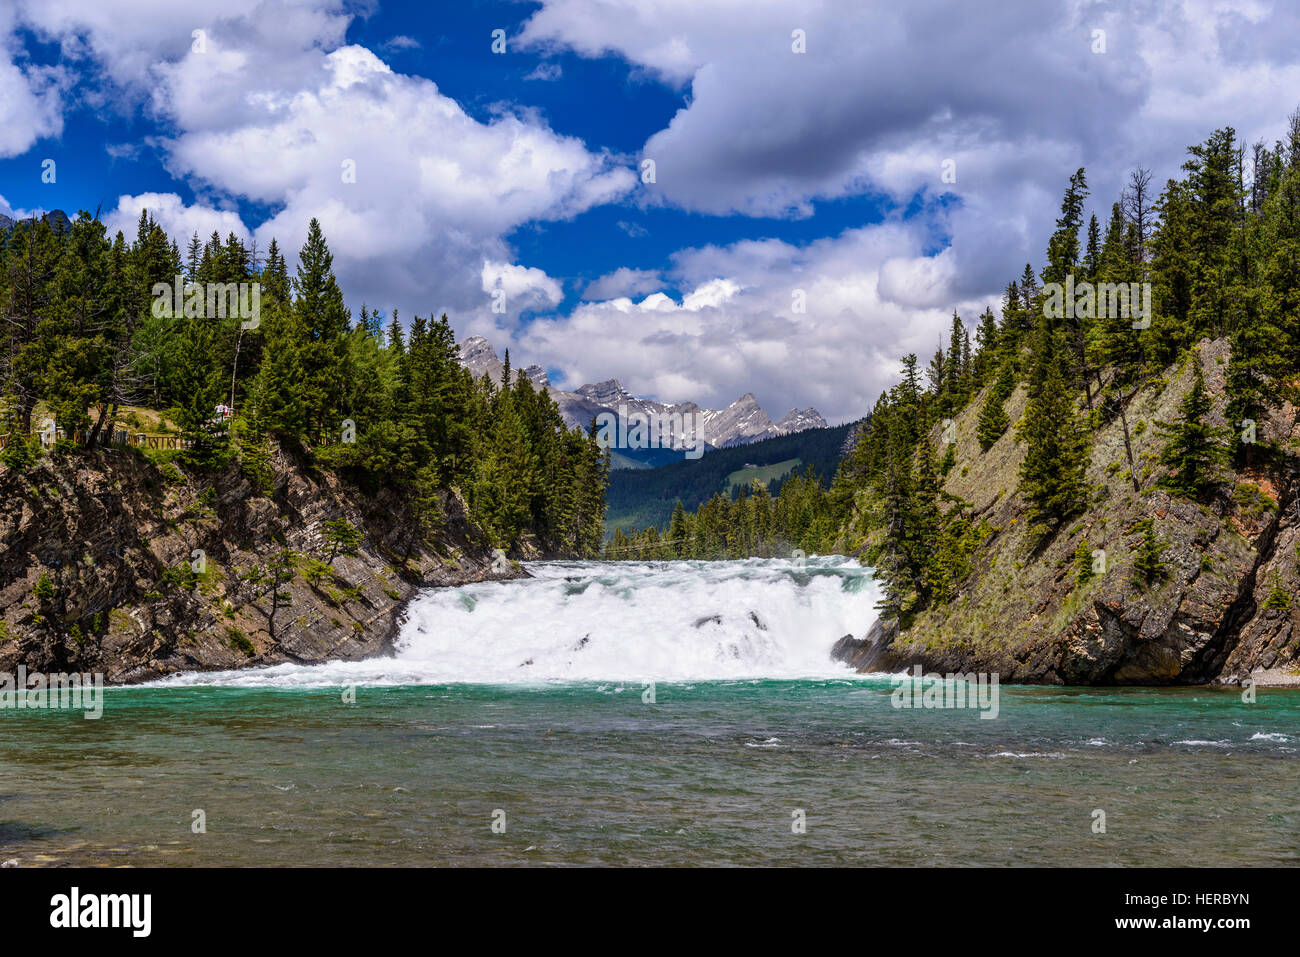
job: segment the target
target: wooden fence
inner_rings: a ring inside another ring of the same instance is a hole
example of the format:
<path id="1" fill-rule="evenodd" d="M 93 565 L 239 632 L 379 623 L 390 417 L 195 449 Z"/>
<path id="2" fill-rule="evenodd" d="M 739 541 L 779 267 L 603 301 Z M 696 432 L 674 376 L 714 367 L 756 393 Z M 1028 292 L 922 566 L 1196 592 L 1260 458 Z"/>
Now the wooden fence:
<path id="1" fill-rule="evenodd" d="M 115 446 L 162 450 L 190 448 L 191 442 L 179 436 L 141 433 L 133 433 L 123 430 L 114 430 L 108 443 Z M 24 434 L 19 433 L 0 435 L 0 449 L 4 448 L 16 437 L 25 441 L 38 438 L 44 448 L 51 448 L 55 440 L 69 437 L 61 430 L 54 432 L 46 431 Z M 87 436 L 78 430 L 72 437 L 72 441 L 83 445 Z"/>

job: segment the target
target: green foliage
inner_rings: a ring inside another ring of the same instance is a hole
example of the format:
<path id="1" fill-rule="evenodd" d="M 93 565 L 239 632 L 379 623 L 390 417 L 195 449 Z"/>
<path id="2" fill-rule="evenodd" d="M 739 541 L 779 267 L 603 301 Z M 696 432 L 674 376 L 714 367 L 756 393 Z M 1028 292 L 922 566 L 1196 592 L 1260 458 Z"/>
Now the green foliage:
<path id="1" fill-rule="evenodd" d="M 1175 494 L 1190 498 L 1200 498 L 1213 487 L 1218 467 L 1228 459 L 1228 449 L 1223 443 L 1226 430 L 1210 426 L 1204 421 L 1213 406 L 1206 390 L 1200 362 L 1193 356 L 1195 371 L 1192 385 L 1179 406 L 1179 421 L 1173 424 L 1157 423 L 1157 427 L 1168 440 L 1158 460 L 1171 470 L 1171 474 L 1161 480 L 1160 485 Z"/>
<path id="2" fill-rule="evenodd" d="M 259 495 L 270 496 L 274 490 L 274 472 L 266 419 L 261 410 L 264 406 L 256 400 L 247 412 L 236 416 L 231 426 L 232 440 L 242 473 Z"/>
<path id="3" fill-rule="evenodd" d="M 1019 434 L 1026 443 L 1026 454 L 1020 469 L 1020 490 L 1030 506 L 1029 518 L 1037 534 L 1051 533 L 1086 506 L 1087 488 L 1084 477 L 1088 459 L 1084 428 L 1067 381 L 1065 348 L 1044 319 L 1038 334 L 1030 384 L 1030 397 Z"/>
<path id="4" fill-rule="evenodd" d="M 358 322 L 353 323 L 334 272 L 332 255 L 319 222 L 312 219 L 293 274 L 277 242 L 271 241 L 263 264 L 235 235 L 189 239 L 185 257 L 148 213 L 142 211 L 133 240 L 106 237 L 102 223 L 85 213 L 57 232 L 46 219 L 17 225 L 0 240 L 0 308 L 4 308 L 6 343 L 0 363 L 0 426 L 11 439 L 0 457 L 9 472 L 32 467 L 39 450 L 28 440 L 38 402 L 60 430 L 60 452 L 105 443 L 118 420 L 142 428 L 145 420 L 126 405 L 167 410 L 157 428 L 167 447 L 145 451 L 172 484 L 186 481 L 173 462 L 192 472 L 219 472 L 234 458 L 259 495 L 275 493 L 275 447 L 295 463 L 337 470 L 371 493 L 395 490 L 394 507 L 409 503 L 407 555 L 443 526 L 447 491 L 457 488 L 494 542 L 512 549 L 527 538 L 549 554 L 596 555 L 603 530 L 608 461 L 583 430 L 567 428 L 552 399 L 526 381 L 475 382 L 463 367 L 448 317 L 414 317 L 405 338 L 394 309 L 386 338 L 379 315 L 363 304 Z M 228 292 L 242 284 L 261 286 L 257 316 L 230 313 Z M 340 527 L 330 557 L 353 548 L 354 534 Z M 179 285 L 182 303 L 171 301 Z"/>
<path id="5" fill-rule="evenodd" d="M 1162 556 L 1169 545 L 1157 536 L 1152 519 L 1146 519 L 1137 523 L 1133 530 L 1140 534 L 1140 538 L 1134 549 L 1134 565 L 1131 581 L 1140 588 L 1148 587 L 1164 577 L 1166 573 L 1167 563 Z"/>
<path id="6" fill-rule="evenodd" d="M 939 472 L 942 477 L 947 477 L 956 463 L 956 442 L 949 442 L 945 444 L 945 449 L 943 457 L 939 465 Z"/>
<path id="7" fill-rule="evenodd" d="M 1086 538 L 1081 538 L 1074 553 L 1074 561 L 1076 572 L 1076 585 L 1083 585 L 1089 582 L 1094 576 L 1092 550 Z"/>
<path id="8" fill-rule="evenodd" d="M 722 560 L 749 557 L 790 557 L 797 549 L 809 554 L 828 550 L 836 530 L 825 489 L 812 469 L 788 477 L 775 497 L 762 482 L 738 490 L 734 499 L 717 493 L 691 514 L 677 501 L 667 533 L 654 526 L 638 531 L 616 528 L 602 555 L 609 560 L 659 560 L 682 559 Z"/>
<path id="9" fill-rule="evenodd" d="M 1244 516 L 1252 521 L 1258 521 L 1264 514 L 1277 508 L 1277 503 L 1256 484 L 1249 482 L 1241 482 L 1235 486 L 1231 497 L 1233 502 L 1240 510 Z"/>
<path id="10" fill-rule="evenodd" d="M 0 461 L 6 468 L 18 473 L 25 472 L 38 462 L 41 454 L 41 444 L 39 438 L 33 437 L 27 438 L 11 432 L 9 441 L 0 452 Z"/>
<path id="11" fill-rule="evenodd" d="M 329 561 L 333 561 L 334 557 L 340 553 L 350 555 L 354 555 L 364 539 L 364 534 L 344 518 L 327 521 L 324 526 L 325 543 L 329 553 Z"/>
<path id="12" fill-rule="evenodd" d="M 1292 599 L 1279 574 L 1275 572 L 1272 577 L 1270 591 L 1263 604 L 1264 609 L 1287 609 L 1291 607 Z"/>
<path id="13" fill-rule="evenodd" d="M 745 481 L 726 487 L 728 477 L 754 471 L 742 469 L 745 463 L 754 463 L 764 467 L 798 460 L 801 470 L 813 469 L 828 482 L 835 474 L 846 438 L 857 427 L 855 423 L 823 429 L 811 429 L 750 444 L 708 451 L 699 459 L 683 459 L 679 453 L 670 464 L 648 469 L 616 469 L 611 472 L 608 493 L 608 529 L 611 536 L 615 527 L 647 527 L 654 524 L 663 531 L 669 527 L 676 503 L 680 499 L 685 509 L 693 511 L 719 492 L 734 498 L 749 482 Z M 772 496 L 779 495 L 782 482 L 795 473 L 792 469 L 785 477 L 767 483 Z"/>
<path id="14" fill-rule="evenodd" d="M 244 633 L 234 626 L 228 626 L 226 630 L 227 640 L 231 647 L 241 652 L 249 657 L 253 657 L 256 653 L 256 649 L 252 642 Z"/>
<path id="15" fill-rule="evenodd" d="M 165 569 L 162 574 L 162 581 L 169 586 L 185 589 L 190 589 L 196 584 L 198 577 L 191 566 L 187 562 L 183 564 Z"/>
<path id="16" fill-rule="evenodd" d="M 163 478 L 165 483 L 171 485 L 183 485 L 186 481 L 184 475 L 173 461 L 165 461 L 159 467 L 159 471 Z"/>
<path id="17" fill-rule="evenodd" d="M 1008 359 L 1001 366 L 998 377 L 981 410 L 977 427 L 977 437 L 982 450 L 986 452 L 1006 430 L 1009 424 L 1005 408 L 1005 403 L 1014 390 L 1015 383 L 1014 366 Z"/>
<path id="18" fill-rule="evenodd" d="M 1057 317 L 1044 312 L 1044 290 L 1030 263 L 1006 288 L 999 318 L 981 313 L 971 356 L 964 329 L 956 330 L 928 365 L 928 389 L 921 386 L 915 355 L 904 358 L 901 381 L 881 396 L 852 450 L 841 462 L 829 498 L 841 544 L 859 548 L 884 581 L 883 615 L 902 621 L 943 596 L 962 573 L 962 563 L 928 560 L 944 540 L 943 524 L 953 511 L 935 491 L 927 434 L 936 420 L 963 413 L 969 395 L 997 375 L 977 419 L 976 436 L 987 452 L 1008 427 L 1004 405 L 1019 378 L 1027 387 L 1027 407 L 1016 431 L 1026 450 L 1018 489 L 1028 504 L 1031 531 L 1052 535 L 1088 506 L 1088 431 L 1121 419 L 1127 462 L 1107 468 L 1139 489 L 1138 474 L 1150 473 L 1158 458 L 1138 462 L 1131 445 L 1146 424 L 1130 431 L 1126 408 L 1143 384 L 1159 390 L 1164 368 L 1207 338 L 1228 337 L 1227 416 L 1239 461 L 1257 455 L 1244 420 L 1260 424 L 1269 410 L 1294 395 L 1300 360 L 1300 141 L 1254 151 L 1252 176 L 1243 175 L 1243 154 L 1230 128 L 1189 149 L 1182 180 L 1171 180 L 1158 198 L 1152 195 L 1150 173 L 1137 168 L 1104 223 L 1084 210 L 1089 191 L 1083 169 L 1071 176 L 1046 253 L 1041 283 L 1107 283 L 1105 308 Z M 1209 409 L 1202 377 L 1198 375 L 1174 425 L 1161 425 L 1166 445 L 1158 460 L 1170 473 L 1163 483 L 1177 494 L 1208 495 L 1225 454 L 1223 435 L 1205 425 Z M 1136 546 L 1134 581 L 1146 588 L 1165 575 L 1164 544 L 1147 522 Z M 1232 497 L 1245 515 L 1257 518 L 1276 504 L 1253 486 L 1239 485 Z M 1094 575 L 1086 542 L 1078 543 L 1075 578 L 1082 583 Z M 1127 310 L 1110 308 L 1112 291 L 1138 289 Z M 1135 310 L 1149 281 L 1152 309 Z"/>
<path id="19" fill-rule="evenodd" d="M 306 559 L 301 564 L 302 577 L 314 587 L 318 586 L 322 581 L 333 577 L 333 569 L 328 563 L 313 559 Z"/>
<path id="20" fill-rule="evenodd" d="M 301 557 L 286 547 L 281 547 L 270 554 L 265 563 L 255 565 L 248 569 L 242 578 L 251 589 L 255 600 L 264 600 L 268 606 L 265 612 L 271 637 L 274 641 L 276 634 L 276 618 L 278 611 L 292 603 L 292 595 L 287 586 L 296 579 Z"/>

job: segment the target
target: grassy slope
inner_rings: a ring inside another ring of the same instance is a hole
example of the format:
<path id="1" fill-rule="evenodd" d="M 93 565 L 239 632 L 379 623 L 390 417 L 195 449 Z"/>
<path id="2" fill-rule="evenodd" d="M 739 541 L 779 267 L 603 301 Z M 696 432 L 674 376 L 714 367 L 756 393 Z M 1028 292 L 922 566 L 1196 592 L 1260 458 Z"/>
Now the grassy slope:
<path id="1" fill-rule="evenodd" d="M 724 479 L 723 486 L 724 493 L 729 493 L 735 487 L 751 486 L 756 480 L 766 485 L 777 479 L 783 478 L 795 469 L 802 465 L 802 460 L 798 458 L 792 458 L 770 465 L 757 468 L 741 468 L 731 473 Z"/>

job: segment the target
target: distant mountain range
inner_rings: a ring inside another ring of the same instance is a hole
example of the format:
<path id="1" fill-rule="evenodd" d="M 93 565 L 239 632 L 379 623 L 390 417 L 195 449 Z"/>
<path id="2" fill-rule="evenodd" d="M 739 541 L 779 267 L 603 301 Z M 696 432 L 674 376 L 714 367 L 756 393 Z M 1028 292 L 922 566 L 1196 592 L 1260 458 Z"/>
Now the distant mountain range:
<path id="1" fill-rule="evenodd" d="M 67 226 L 71 219 L 61 210 L 54 210 L 42 215 L 42 219 L 49 220 L 56 229 L 62 226 Z M 35 223 L 35 217 L 31 217 L 21 220 L 16 220 L 4 214 L 0 214 L 0 233 L 7 233 L 20 223 Z"/>
<path id="2" fill-rule="evenodd" d="M 747 393 L 722 410 L 705 409 L 693 402 L 667 404 L 635 396 L 622 387 L 616 379 L 584 385 L 572 392 L 558 389 L 550 384 L 546 373 L 540 366 L 530 365 L 522 370 L 537 388 L 548 390 L 569 427 L 587 428 L 598 414 L 605 412 L 618 414 L 621 406 L 629 413 L 645 413 L 663 416 L 699 414 L 698 427 L 708 448 L 726 448 L 827 426 L 826 420 L 814 409 L 793 409 L 775 423 L 761 407 L 752 393 Z M 475 335 L 460 344 L 460 361 L 477 378 L 485 374 L 499 383 L 504 365 L 487 339 Z M 680 459 L 685 445 L 682 436 L 674 436 L 673 449 L 617 450 L 613 454 L 615 468 L 645 468 Z"/>

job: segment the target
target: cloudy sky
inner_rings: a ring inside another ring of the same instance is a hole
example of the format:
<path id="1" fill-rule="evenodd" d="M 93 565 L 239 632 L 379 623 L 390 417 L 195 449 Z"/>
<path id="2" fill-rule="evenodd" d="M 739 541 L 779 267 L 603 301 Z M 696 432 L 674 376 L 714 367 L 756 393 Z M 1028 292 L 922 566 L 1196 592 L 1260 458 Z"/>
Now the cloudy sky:
<path id="1" fill-rule="evenodd" d="M 1300 98 L 1300 12 L 1294 2 L 929 2 L 710 0 L 558 0 L 460 3 L 407 0 L 4 0 L 0 12 L 0 213 L 96 209 L 129 236 L 144 206 L 179 240 L 216 229 L 297 250 L 314 215 L 324 226 L 348 301 L 410 315 L 447 311 L 459 336 L 485 335 L 519 363 L 540 362 L 562 386 L 615 377 L 637 393 L 719 406 L 750 390 L 773 415 L 811 404 L 835 422 L 860 416 L 895 378 L 901 353 L 931 354 L 954 308 L 970 323 L 1030 261 L 1038 268 L 1068 174 L 1084 165 L 1102 220 L 1133 165 L 1151 167 L 1158 185 L 1177 172 L 1186 146 L 1229 124 L 1247 141 L 1277 139 Z"/>

